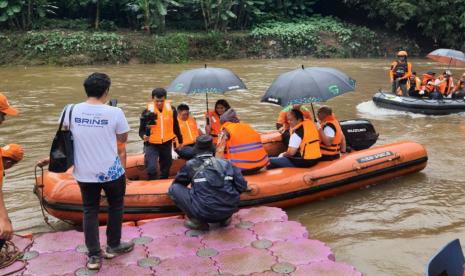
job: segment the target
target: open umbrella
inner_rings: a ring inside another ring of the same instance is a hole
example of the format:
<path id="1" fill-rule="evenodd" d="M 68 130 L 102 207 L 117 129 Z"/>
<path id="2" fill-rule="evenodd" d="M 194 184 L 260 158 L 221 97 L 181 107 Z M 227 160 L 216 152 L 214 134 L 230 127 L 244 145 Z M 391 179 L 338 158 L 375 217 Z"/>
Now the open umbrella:
<path id="1" fill-rule="evenodd" d="M 209 67 L 205 66 L 206 67 L 187 70 L 178 75 L 171 83 L 167 89 L 168 92 L 175 92 L 189 94 L 205 93 L 207 110 L 208 112 L 208 93 L 224 93 L 228 91 L 239 90 L 243 90 L 247 89 L 245 85 L 240 78 L 231 71 L 227 69 L 221 68 Z"/>
<path id="2" fill-rule="evenodd" d="M 323 102 L 332 98 L 354 90 L 355 88 L 355 81 L 344 73 L 336 69 L 328 67 L 311 67 L 305 68 L 302 64 L 302 68 L 297 69 L 283 74 L 276 78 L 263 97 L 261 102 L 266 102 L 286 106 L 293 104 L 300 104 L 311 103 L 314 117 L 316 120 L 312 102 Z"/>
<path id="3" fill-rule="evenodd" d="M 465 53 L 462 52 L 457 50 L 449 49 L 438 49 L 431 52 L 427 55 L 427 57 L 435 61 L 448 64 L 450 68 L 450 65 L 457 66 L 461 66 L 465 65 Z"/>

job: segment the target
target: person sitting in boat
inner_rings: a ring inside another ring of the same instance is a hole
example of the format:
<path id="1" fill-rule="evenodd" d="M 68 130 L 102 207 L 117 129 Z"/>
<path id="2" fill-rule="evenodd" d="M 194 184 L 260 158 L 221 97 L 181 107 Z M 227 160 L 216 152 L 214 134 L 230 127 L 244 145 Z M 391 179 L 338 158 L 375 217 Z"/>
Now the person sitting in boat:
<path id="1" fill-rule="evenodd" d="M 409 78 L 408 85 L 408 95 L 412 97 L 421 97 L 419 93 L 422 89 L 421 82 L 420 78 L 418 78 L 416 72 L 412 72 L 412 74 Z"/>
<path id="2" fill-rule="evenodd" d="M 215 148 L 212 142 L 212 137 L 208 135 L 202 135 L 197 138 L 194 148 L 195 157 L 187 162 L 180 170 L 177 174 L 170 187 L 168 193 L 178 208 L 182 210 L 187 216 L 185 223 L 186 227 L 197 230 L 209 230 L 209 223 L 220 223 L 220 226 L 226 226 L 230 223 L 232 214 L 237 211 L 240 200 L 240 194 L 247 190 L 247 182 L 242 175 L 239 169 L 232 165 L 230 161 L 214 157 Z M 191 188 L 186 187 L 191 183 Z"/>
<path id="3" fill-rule="evenodd" d="M 433 92 L 435 88 L 434 85 L 436 79 L 435 78 L 436 73 L 431 70 L 429 70 L 424 74 L 422 76 L 422 89 L 419 94 L 423 97 L 424 96 L 428 97 L 429 94 Z"/>
<path id="4" fill-rule="evenodd" d="M 310 120 L 305 119 L 303 113 L 299 110 L 293 109 L 287 114 L 287 118 L 290 128 L 290 132 L 291 134 L 287 151 L 283 153 L 281 153 L 279 157 L 270 157 L 270 165 L 266 168 L 270 169 L 286 167 L 300 167 L 304 168 L 313 166 L 317 164 L 322 156 L 319 143 L 320 141 L 318 131 L 314 123 Z"/>
<path id="5" fill-rule="evenodd" d="M 441 93 L 443 97 L 449 97 L 450 99 L 452 92 L 453 92 L 455 87 L 454 82 L 451 71 L 449 70 L 445 70 L 442 75 L 438 77 L 435 82 L 435 86 L 439 89 L 436 90 Z"/>
<path id="6" fill-rule="evenodd" d="M 460 87 L 452 94 L 452 99 L 460 99 L 464 100 L 465 98 L 465 76 L 464 79 L 463 77 L 459 83 Z"/>
<path id="7" fill-rule="evenodd" d="M 177 112 L 170 102 L 166 100 L 167 92 L 164 88 L 157 88 L 152 91 L 152 101 L 148 103 L 140 118 L 139 135 L 144 141 L 144 160 L 149 179 L 152 180 L 160 178 L 164 179 L 168 178 L 170 168 L 172 164 L 172 154 L 173 140 L 177 137 L 179 143 L 183 145 L 183 138 L 181 134 L 177 118 Z M 160 177 L 158 177 L 158 162 L 160 165 Z"/>
<path id="8" fill-rule="evenodd" d="M 317 116 L 320 122 L 319 134 L 320 140 L 320 147 L 322 156 L 321 160 L 324 161 L 334 160 L 339 158 L 341 153 L 346 153 L 346 140 L 342 129 L 331 108 L 326 106 L 322 106 L 317 112 Z"/>
<path id="9" fill-rule="evenodd" d="M 211 135 L 213 138 L 213 143 L 216 144 L 218 140 L 218 136 L 221 130 L 220 116 L 225 112 L 231 108 L 229 104 L 226 100 L 222 99 L 220 99 L 215 103 L 215 107 L 214 110 L 209 110 L 209 111 L 205 113 L 206 122 L 205 129 L 205 133 Z"/>
<path id="10" fill-rule="evenodd" d="M 408 56 L 406 51 L 399 51 L 397 54 L 398 59 L 391 64 L 390 74 L 390 78 L 392 85 L 392 93 L 400 96 L 407 95 L 407 82 L 411 74 L 412 70 L 412 65 L 407 60 L 407 56 Z M 398 92 L 398 88 L 400 88 L 401 93 Z"/>
<path id="11" fill-rule="evenodd" d="M 249 174 L 257 172 L 268 165 L 269 159 L 262 143 L 260 134 L 248 124 L 240 122 L 236 114 L 235 110 L 231 108 L 220 117 L 220 120 L 222 127 L 218 140 L 216 153 L 216 157 L 230 160 L 234 166 L 238 167 L 242 172 L 244 174 Z"/>
<path id="12" fill-rule="evenodd" d="M 454 91 L 455 92 L 459 90 L 460 90 L 461 84 L 462 83 L 465 81 L 465 73 L 463 73 L 462 76 L 457 82 L 455 86 Z"/>
<path id="13" fill-rule="evenodd" d="M 183 137 L 183 144 L 179 144 L 176 138 L 174 143 L 176 144 L 175 148 L 179 148 L 177 152 L 181 158 L 185 159 L 189 159 L 193 157 L 193 147 L 195 143 L 196 138 L 202 133 L 195 118 L 190 115 L 190 107 L 186 104 L 180 104 L 177 108 L 178 118 L 177 118 L 182 137 Z"/>
<path id="14" fill-rule="evenodd" d="M 436 84 L 431 81 L 429 81 L 425 87 L 426 91 L 428 91 L 428 97 L 429 99 L 438 100 L 443 99 L 443 96 L 439 89 L 439 88 Z"/>
<path id="15" fill-rule="evenodd" d="M 304 119 L 312 120 L 311 114 L 307 108 L 301 104 L 291 104 L 293 105 L 289 105 L 282 110 L 279 114 L 278 119 L 277 117 L 276 127 L 282 135 L 282 141 L 285 146 L 287 146 L 290 138 L 289 125 L 287 121 L 287 115 L 291 109 L 294 109 L 299 110 L 303 113 L 304 117 Z"/>

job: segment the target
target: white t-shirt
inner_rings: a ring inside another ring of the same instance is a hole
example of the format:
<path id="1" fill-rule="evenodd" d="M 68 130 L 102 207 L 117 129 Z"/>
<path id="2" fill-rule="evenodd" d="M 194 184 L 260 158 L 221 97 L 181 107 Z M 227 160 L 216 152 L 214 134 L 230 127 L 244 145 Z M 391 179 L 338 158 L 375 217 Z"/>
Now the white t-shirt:
<path id="1" fill-rule="evenodd" d="M 73 174 L 77 181 L 82 182 L 107 182 L 115 180 L 121 177 L 125 172 L 117 152 L 117 140 L 116 135 L 127 133 L 130 129 L 127 121 L 123 112 L 120 108 L 110 106 L 102 104 L 95 104 L 81 103 L 75 105 L 72 113 L 71 124 L 71 130 L 74 140 L 74 170 Z M 63 126 L 68 126 L 69 109 L 68 107 Z"/>
<path id="2" fill-rule="evenodd" d="M 325 126 L 323 130 L 324 134 L 328 137 L 330 138 L 334 138 L 336 133 L 335 132 L 333 128 L 329 126 Z"/>
<path id="3" fill-rule="evenodd" d="M 301 143 L 302 139 L 300 136 L 295 133 L 293 133 L 290 138 L 288 146 L 294 148 L 299 148 Z"/>

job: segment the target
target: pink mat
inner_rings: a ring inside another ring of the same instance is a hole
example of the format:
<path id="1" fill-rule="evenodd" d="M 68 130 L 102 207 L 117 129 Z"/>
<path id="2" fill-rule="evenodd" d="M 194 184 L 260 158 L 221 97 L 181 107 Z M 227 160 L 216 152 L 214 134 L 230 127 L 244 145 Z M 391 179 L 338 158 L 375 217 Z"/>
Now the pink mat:
<path id="1" fill-rule="evenodd" d="M 145 221 L 138 226 L 123 226 L 122 240 L 131 240 L 135 237 L 137 242 L 134 251 L 110 260 L 103 260 L 101 270 L 97 275 L 115 276 L 122 275 L 133 275 L 137 276 L 150 275 L 256 275 L 270 276 L 277 275 L 362 275 L 349 265 L 334 262 L 334 256 L 329 247 L 321 242 L 307 239 L 308 235 L 307 229 L 297 222 L 287 221 L 287 215 L 279 208 L 259 207 L 240 211 L 234 215 L 232 224 L 225 228 L 213 227 L 209 232 L 201 233 L 195 237 L 188 236 L 188 230 L 183 226 L 184 220 L 177 217 L 149 221 Z M 37 235 L 30 250 L 40 254 L 27 261 L 27 266 L 22 275 L 35 276 L 50 275 L 71 276 L 78 272 L 85 272 L 86 256 L 85 252 L 79 252 L 75 249 L 85 249 L 83 232 L 67 231 Z M 31 240 L 17 237 L 14 241 L 20 248 L 27 248 Z M 20 268 L 22 263 L 18 262 L 3 270 L 0 270 L 0 274 Z M 102 247 L 106 245 L 105 228 L 100 228 L 100 235 Z"/>

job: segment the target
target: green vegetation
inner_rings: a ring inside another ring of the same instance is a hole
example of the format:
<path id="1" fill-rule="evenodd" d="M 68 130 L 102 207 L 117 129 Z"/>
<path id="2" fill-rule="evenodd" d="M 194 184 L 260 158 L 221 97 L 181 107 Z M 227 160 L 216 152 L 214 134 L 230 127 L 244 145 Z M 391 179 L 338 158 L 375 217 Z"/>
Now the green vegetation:
<path id="1" fill-rule="evenodd" d="M 432 4 L 425 0 L 394 0 L 390 1 L 350 0 L 183 0 L 0 0 L 0 64 L 17 63 L 66 64 L 113 63 L 140 62 L 144 63 L 163 62 L 183 62 L 194 59 L 250 57 L 254 58 L 303 56 L 324 57 L 371 57 L 393 55 L 398 49 L 407 49 L 411 55 L 419 54 L 420 48 L 427 49 L 445 47 L 459 48 L 465 39 L 465 7 L 462 0 L 437 0 Z M 320 13 L 331 14 L 323 17 Z"/>

